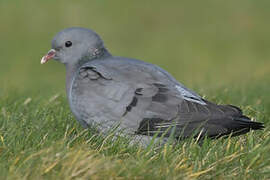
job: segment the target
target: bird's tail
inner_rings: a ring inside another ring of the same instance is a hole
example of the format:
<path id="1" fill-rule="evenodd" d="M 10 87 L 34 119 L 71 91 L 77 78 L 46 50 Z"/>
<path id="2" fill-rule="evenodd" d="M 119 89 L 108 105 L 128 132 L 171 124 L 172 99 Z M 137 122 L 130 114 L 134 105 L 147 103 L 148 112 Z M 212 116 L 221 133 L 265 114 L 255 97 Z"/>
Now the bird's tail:
<path id="1" fill-rule="evenodd" d="M 251 119 L 246 116 L 243 115 L 239 117 L 234 117 L 234 126 L 236 127 L 232 129 L 234 129 L 233 132 L 234 130 L 233 136 L 235 136 L 249 132 L 251 130 L 260 130 L 264 128 L 264 127 L 263 123 L 259 122 L 255 122 L 251 120 Z"/>

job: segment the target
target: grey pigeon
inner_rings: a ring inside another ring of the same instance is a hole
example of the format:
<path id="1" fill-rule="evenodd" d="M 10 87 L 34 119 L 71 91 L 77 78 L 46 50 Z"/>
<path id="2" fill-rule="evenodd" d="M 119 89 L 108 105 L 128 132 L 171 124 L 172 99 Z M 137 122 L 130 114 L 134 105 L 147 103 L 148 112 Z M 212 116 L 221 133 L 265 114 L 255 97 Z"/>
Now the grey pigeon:
<path id="1" fill-rule="evenodd" d="M 226 135 L 230 135 L 234 136 L 246 133 L 252 130 L 263 129 L 263 123 L 251 121 L 247 116 L 243 115 L 241 109 L 235 106 L 229 105 L 218 105 L 204 99 L 178 82 L 166 71 L 155 65 L 134 59 L 112 56 L 104 46 L 103 42 L 99 36 L 93 31 L 85 28 L 74 27 L 65 29 L 57 34 L 52 41 L 52 49 L 41 60 L 42 64 L 53 58 L 66 65 L 66 91 L 71 110 L 81 125 L 86 128 L 90 126 L 96 126 L 100 131 L 105 133 L 117 125 L 121 132 L 125 134 L 133 135 L 150 140 L 154 135 L 179 139 L 196 136 L 204 137 L 217 138 Z"/>

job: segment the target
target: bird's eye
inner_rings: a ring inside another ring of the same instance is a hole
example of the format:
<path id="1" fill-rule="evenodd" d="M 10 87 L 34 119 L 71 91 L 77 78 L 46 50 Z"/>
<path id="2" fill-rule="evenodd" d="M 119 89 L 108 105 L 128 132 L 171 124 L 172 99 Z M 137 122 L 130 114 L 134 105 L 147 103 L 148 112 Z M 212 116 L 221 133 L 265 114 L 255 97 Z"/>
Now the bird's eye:
<path id="1" fill-rule="evenodd" d="M 66 47 L 71 47 L 72 46 L 72 42 L 70 41 L 66 41 L 65 44 Z"/>

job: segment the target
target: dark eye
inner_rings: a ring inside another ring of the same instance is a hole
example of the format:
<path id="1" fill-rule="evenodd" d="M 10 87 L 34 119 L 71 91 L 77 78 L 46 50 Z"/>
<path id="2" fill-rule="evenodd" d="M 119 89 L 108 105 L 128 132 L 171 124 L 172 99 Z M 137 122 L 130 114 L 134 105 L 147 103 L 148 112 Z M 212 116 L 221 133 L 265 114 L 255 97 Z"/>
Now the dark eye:
<path id="1" fill-rule="evenodd" d="M 66 47 L 71 47 L 72 46 L 72 42 L 70 41 L 66 41 L 65 44 Z"/>

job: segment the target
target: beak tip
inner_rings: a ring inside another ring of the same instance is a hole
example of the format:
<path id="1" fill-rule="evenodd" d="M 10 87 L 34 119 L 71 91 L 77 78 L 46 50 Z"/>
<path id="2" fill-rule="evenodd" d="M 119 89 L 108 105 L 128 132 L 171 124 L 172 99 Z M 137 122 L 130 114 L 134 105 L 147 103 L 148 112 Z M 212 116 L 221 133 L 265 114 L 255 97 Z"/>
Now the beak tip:
<path id="1" fill-rule="evenodd" d="M 46 63 L 46 61 L 44 57 L 43 56 L 40 62 L 42 64 Z"/>
<path id="2" fill-rule="evenodd" d="M 55 57 L 55 55 L 56 51 L 53 49 L 52 49 L 46 54 L 48 55 L 43 56 L 40 62 L 42 64 L 46 63 L 47 61 Z"/>

